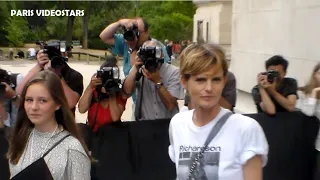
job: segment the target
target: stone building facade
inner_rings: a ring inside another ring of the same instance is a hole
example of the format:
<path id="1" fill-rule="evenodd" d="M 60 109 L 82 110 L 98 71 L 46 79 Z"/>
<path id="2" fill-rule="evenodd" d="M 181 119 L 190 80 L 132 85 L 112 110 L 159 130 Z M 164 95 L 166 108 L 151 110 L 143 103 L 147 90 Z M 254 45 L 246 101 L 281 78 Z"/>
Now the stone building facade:
<path id="1" fill-rule="evenodd" d="M 277 54 L 284 56 L 289 62 L 289 66 L 287 76 L 296 78 L 299 86 L 303 86 L 308 80 L 312 70 L 316 63 L 320 61 L 320 22 L 320 0 L 223 0 L 217 1 L 211 0 L 193 0 L 198 7 L 194 18 L 194 25 L 193 40 L 196 41 L 201 37 L 204 41 L 223 45 L 226 49 L 226 51 L 231 53 L 231 61 L 230 68 L 237 78 L 237 87 L 241 98 L 247 97 L 247 102 L 253 103 L 250 95 L 251 89 L 256 83 L 256 75 L 260 72 L 265 71 L 264 62 L 270 57 Z M 250 108 L 241 111 L 251 112 Z M 243 107 L 243 104 L 238 100 L 239 106 Z"/>

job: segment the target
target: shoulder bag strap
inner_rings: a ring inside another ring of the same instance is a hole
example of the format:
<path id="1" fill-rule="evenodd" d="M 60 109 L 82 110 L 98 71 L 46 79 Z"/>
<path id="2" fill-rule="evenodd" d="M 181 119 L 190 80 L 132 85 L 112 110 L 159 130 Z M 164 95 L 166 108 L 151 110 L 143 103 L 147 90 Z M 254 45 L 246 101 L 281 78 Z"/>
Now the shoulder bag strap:
<path id="1" fill-rule="evenodd" d="M 135 119 L 136 121 L 140 121 L 141 119 L 141 108 L 143 95 L 144 83 L 144 76 L 142 76 L 142 80 L 141 87 L 138 82 L 137 83 L 138 86 L 140 86 L 139 88 L 140 90 L 138 94 L 137 93 L 136 101 L 135 114 Z"/>
<path id="2" fill-rule="evenodd" d="M 205 150 L 209 144 L 215 137 L 218 133 L 225 123 L 233 113 L 232 112 L 228 112 L 222 116 L 218 122 L 214 125 L 207 138 L 204 144 L 204 147 L 202 148 L 201 149 L 197 156 L 195 157 L 191 164 L 189 173 L 188 180 L 191 180 L 192 178 L 192 174 L 194 171 L 196 167 L 196 166 L 202 157 Z"/>
<path id="3" fill-rule="evenodd" d="M 51 153 L 51 149 L 52 150 L 64 140 L 68 137 L 72 135 L 70 134 L 69 134 L 65 136 L 53 145 L 42 157 L 44 158 L 50 151 Z"/>
<path id="4" fill-rule="evenodd" d="M 99 108 L 100 103 L 100 99 L 99 95 L 98 97 L 95 97 L 95 94 L 92 94 L 92 97 L 90 105 L 91 107 L 93 103 L 97 103 L 97 106 L 95 112 L 93 121 L 91 125 L 89 125 L 89 120 L 87 116 L 86 124 L 90 127 L 92 128 L 90 129 L 94 129 L 94 128 L 96 124 L 96 120 Z M 94 91 L 93 93 L 95 93 Z"/>
<path id="5" fill-rule="evenodd" d="M 91 125 L 88 126 L 92 126 L 91 127 L 93 130 L 96 124 L 96 120 L 99 108 L 100 102 L 98 99 L 97 103 L 97 107 L 95 112 L 93 121 Z M 87 124 L 89 124 L 88 121 Z"/>

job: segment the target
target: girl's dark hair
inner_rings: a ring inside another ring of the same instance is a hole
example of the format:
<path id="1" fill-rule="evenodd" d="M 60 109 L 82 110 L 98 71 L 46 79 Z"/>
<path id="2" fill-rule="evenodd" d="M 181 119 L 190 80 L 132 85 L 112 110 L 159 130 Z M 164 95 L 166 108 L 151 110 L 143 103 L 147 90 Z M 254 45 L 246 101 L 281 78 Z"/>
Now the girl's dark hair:
<path id="1" fill-rule="evenodd" d="M 117 66 L 117 61 L 116 57 L 112 55 L 108 55 L 105 60 L 105 61 L 100 67 L 100 69 L 104 67 L 113 67 Z"/>

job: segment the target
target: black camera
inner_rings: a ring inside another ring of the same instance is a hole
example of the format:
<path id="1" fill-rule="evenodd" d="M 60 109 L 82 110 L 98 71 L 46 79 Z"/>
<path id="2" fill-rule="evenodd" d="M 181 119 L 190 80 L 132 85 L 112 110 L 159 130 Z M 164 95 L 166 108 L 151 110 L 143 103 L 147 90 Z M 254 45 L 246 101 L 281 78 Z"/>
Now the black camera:
<path id="1" fill-rule="evenodd" d="M 51 67 L 55 69 L 60 68 L 62 67 L 67 60 L 66 58 L 61 55 L 62 54 L 61 50 L 62 48 L 64 52 L 65 50 L 65 44 L 64 42 L 56 41 L 50 41 L 47 43 L 45 43 L 41 41 L 37 41 L 36 44 L 40 45 L 44 52 L 44 53 L 48 54 L 48 58 L 50 59 L 51 63 Z"/>
<path id="2" fill-rule="evenodd" d="M 0 98 L 4 97 L 5 91 L 6 86 L 3 84 L 1 83 L 3 82 L 8 83 L 6 84 L 11 85 L 11 80 L 10 75 L 7 73 L 8 72 L 2 69 L 0 69 Z"/>
<path id="3" fill-rule="evenodd" d="M 97 75 L 96 77 L 101 79 L 102 81 L 102 85 L 98 87 L 97 86 L 97 91 L 100 97 L 101 94 L 102 96 L 101 88 L 104 87 L 107 93 L 110 94 L 114 94 L 120 91 L 120 84 L 121 84 L 119 68 L 117 67 L 104 67 L 97 71 Z M 103 95 L 107 97 L 107 95 L 105 94 Z"/>
<path id="4" fill-rule="evenodd" d="M 267 77 L 267 79 L 269 83 L 273 83 L 275 79 L 280 77 L 280 73 L 276 71 L 272 70 L 262 73 L 262 75 L 266 75 Z"/>
<path id="5" fill-rule="evenodd" d="M 158 67 L 158 64 L 164 62 L 164 60 L 162 57 L 161 59 L 162 51 L 160 47 L 143 47 L 145 46 L 141 47 L 137 54 L 140 59 L 142 60 L 143 64 L 148 71 L 151 72 L 155 72 Z"/>
<path id="6" fill-rule="evenodd" d="M 133 23 L 133 25 L 130 29 L 126 29 L 124 26 L 124 31 L 123 35 L 125 40 L 130 41 L 134 41 L 135 37 L 138 38 L 139 38 L 139 32 L 138 27 L 136 23 Z"/>

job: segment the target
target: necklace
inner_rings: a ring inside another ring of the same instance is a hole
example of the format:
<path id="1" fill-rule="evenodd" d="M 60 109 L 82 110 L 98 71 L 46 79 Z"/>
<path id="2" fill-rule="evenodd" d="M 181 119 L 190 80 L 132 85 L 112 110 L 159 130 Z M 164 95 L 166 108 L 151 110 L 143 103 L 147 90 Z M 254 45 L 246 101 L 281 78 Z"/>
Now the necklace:
<path id="1" fill-rule="evenodd" d="M 52 131 L 50 138 L 46 141 L 48 141 L 44 149 L 43 148 L 43 152 L 42 152 L 40 157 L 42 157 L 44 154 L 48 146 L 51 141 L 52 138 L 58 127 L 58 124 L 53 132 Z M 30 157 L 30 161 L 32 161 L 33 157 L 33 146 L 34 136 L 34 132 L 33 130 L 31 141 L 31 151 L 30 155 L 31 153 Z"/>
<path id="2" fill-rule="evenodd" d="M 32 163 L 33 155 L 33 145 L 34 133 L 34 129 L 29 136 L 28 141 L 28 145 L 30 142 L 30 157 L 29 161 L 30 165 Z M 51 139 L 56 131 L 58 127 L 58 124 L 55 129 L 52 133 L 49 139 L 48 138 L 48 143 L 47 143 L 45 148 L 41 156 L 42 157 L 45 151 L 51 140 Z M 27 151 L 25 151 L 23 155 L 23 156 L 20 166 L 21 167 L 20 171 L 21 171 L 23 170 L 23 166 L 26 156 Z"/>

